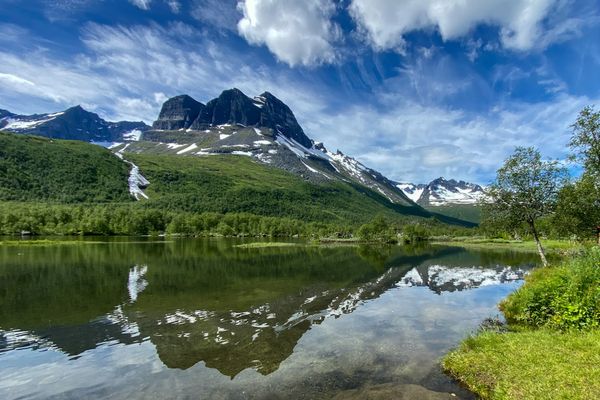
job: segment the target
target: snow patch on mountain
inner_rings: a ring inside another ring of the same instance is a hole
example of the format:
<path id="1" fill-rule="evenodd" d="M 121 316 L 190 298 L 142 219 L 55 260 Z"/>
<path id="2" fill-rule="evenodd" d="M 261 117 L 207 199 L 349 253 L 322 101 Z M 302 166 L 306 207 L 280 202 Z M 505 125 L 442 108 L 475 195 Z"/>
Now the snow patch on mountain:
<path id="1" fill-rule="evenodd" d="M 426 186 L 421 184 L 417 185 L 410 183 L 399 183 L 395 186 L 403 191 L 406 196 L 410 198 L 414 202 L 418 202 Z"/>
<path id="2" fill-rule="evenodd" d="M 125 162 L 131 166 L 130 173 L 128 179 L 129 190 L 130 194 L 134 196 L 136 200 L 140 200 L 142 198 L 148 199 L 148 196 L 144 193 L 143 189 L 147 187 L 150 183 L 140 172 L 138 166 L 132 162 L 124 159 L 123 153 L 130 145 L 130 143 L 127 143 L 114 154 Z"/>
<path id="3" fill-rule="evenodd" d="M 7 117 L 2 119 L 6 124 L 1 128 L 8 130 L 17 130 L 30 129 L 37 126 L 47 122 L 51 121 L 57 117 L 64 114 L 64 112 L 57 112 L 59 113 L 47 114 L 43 114 L 38 116 L 24 117 Z"/>
<path id="4" fill-rule="evenodd" d="M 195 149 L 198 148 L 197 144 L 193 143 L 187 147 L 177 152 L 178 155 L 186 153 Z"/>
<path id="5" fill-rule="evenodd" d="M 134 129 L 130 131 L 123 134 L 123 139 L 127 141 L 138 141 L 141 139 L 142 131 L 138 129 Z"/>
<path id="6" fill-rule="evenodd" d="M 438 206 L 450 204 L 475 204 L 484 198 L 484 188 L 479 185 L 463 181 L 457 181 L 453 179 L 448 180 L 442 177 L 440 177 L 427 184 L 396 183 L 396 187 L 401 190 L 412 200 L 421 205 L 427 205 Z"/>

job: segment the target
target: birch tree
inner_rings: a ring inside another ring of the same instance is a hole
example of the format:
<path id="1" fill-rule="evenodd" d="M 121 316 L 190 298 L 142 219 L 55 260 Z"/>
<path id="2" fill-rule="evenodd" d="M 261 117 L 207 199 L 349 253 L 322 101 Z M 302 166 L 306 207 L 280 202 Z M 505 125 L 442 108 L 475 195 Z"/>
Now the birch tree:
<path id="1" fill-rule="evenodd" d="M 502 167 L 498 169 L 496 179 L 487 189 L 488 202 L 486 203 L 484 211 L 487 218 L 503 222 L 508 229 L 515 229 L 525 224 L 534 238 L 543 265 L 547 267 L 548 264 L 536 225 L 539 219 L 553 212 L 556 205 L 558 194 L 567 177 L 566 169 L 556 161 L 548 160 L 543 160 L 539 151 L 532 147 L 517 147 L 514 153 L 506 159 Z"/>

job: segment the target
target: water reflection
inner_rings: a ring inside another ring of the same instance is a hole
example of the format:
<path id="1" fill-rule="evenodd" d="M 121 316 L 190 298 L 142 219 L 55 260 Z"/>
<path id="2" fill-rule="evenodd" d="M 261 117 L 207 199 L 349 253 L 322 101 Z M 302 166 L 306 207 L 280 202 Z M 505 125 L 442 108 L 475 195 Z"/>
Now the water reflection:
<path id="1" fill-rule="evenodd" d="M 438 294 L 517 280 L 531 265 L 531 257 L 523 254 L 471 252 L 458 248 L 440 247 L 333 248 L 305 247 L 250 249 L 237 248 L 232 241 L 182 240 L 176 242 L 128 244 L 119 242 L 56 247 L 0 248 L 0 365 L 16 351 L 54 350 L 67 355 L 73 361 L 107 345 L 123 346 L 152 344 L 161 365 L 172 370 L 198 370 L 199 363 L 205 368 L 216 370 L 224 377 L 246 379 L 249 371 L 278 379 L 275 373 L 285 362 L 293 370 L 298 363 L 289 361 L 291 355 L 308 357 L 314 361 L 344 359 L 338 354 L 316 355 L 298 350 L 299 342 L 311 328 L 320 327 L 314 334 L 332 348 L 340 346 L 328 320 L 335 320 L 363 306 L 365 313 L 375 304 L 379 304 L 377 335 L 387 332 L 386 321 L 394 311 L 385 304 L 396 288 L 407 286 L 423 286 Z M 332 376 L 311 379 L 334 390 L 345 381 L 351 389 L 374 380 L 373 370 L 357 375 L 357 360 L 351 360 L 352 372 L 342 373 L 341 365 Z M 421 321 L 414 330 L 430 342 L 426 351 L 434 350 L 438 336 L 446 334 L 444 325 L 435 332 L 425 328 L 426 321 Z M 371 360 L 370 368 L 380 368 L 388 362 L 399 363 L 398 359 L 386 357 L 385 350 L 378 360 Z M 348 353 L 373 345 L 357 339 Z M 374 327 L 359 325 L 354 329 L 367 332 Z M 15 377 L 28 372 L 15 367 Z M 387 336 L 377 339 L 381 344 L 393 339 Z M 431 369 L 436 360 L 430 360 L 426 367 Z M 294 382 L 296 388 L 302 388 L 301 382 Z M 39 397 L 48 395 L 42 388 Z M 34 363 L 44 365 L 39 357 Z M 294 375 L 285 373 L 287 381 Z M 306 375 L 310 368 L 297 375 Z"/>

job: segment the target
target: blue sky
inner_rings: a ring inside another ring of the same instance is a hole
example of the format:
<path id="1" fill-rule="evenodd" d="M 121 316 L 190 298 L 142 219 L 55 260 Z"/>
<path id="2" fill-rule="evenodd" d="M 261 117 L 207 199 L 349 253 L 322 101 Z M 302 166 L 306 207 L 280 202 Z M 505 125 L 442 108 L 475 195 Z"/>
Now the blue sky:
<path id="1" fill-rule="evenodd" d="M 0 0 L 0 108 L 25 114 L 55 111 L 79 104 L 109 120 L 143 120 L 151 124 L 165 99 L 184 92 L 205 103 L 226 88 L 238 87 L 251 97 L 268 90 L 290 105 L 308 135 L 332 150 L 339 149 L 391 178 L 402 181 L 425 182 L 439 176 L 488 183 L 503 160 L 518 145 L 535 145 L 548 157 L 565 159 L 570 125 L 583 105 L 600 104 L 600 0 L 591 0 L 243 0 L 91 0 L 39 1 Z"/>

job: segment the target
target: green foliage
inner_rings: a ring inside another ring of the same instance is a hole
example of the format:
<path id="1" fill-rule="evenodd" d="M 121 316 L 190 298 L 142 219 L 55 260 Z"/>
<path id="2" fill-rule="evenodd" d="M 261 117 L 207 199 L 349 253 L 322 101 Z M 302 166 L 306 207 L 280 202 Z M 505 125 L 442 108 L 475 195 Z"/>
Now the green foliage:
<path id="1" fill-rule="evenodd" d="M 590 238 L 596 235 L 596 227 L 600 225 L 600 188 L 596 179 L 590 174 L 586 173 L 576 182 L 565 186 L 559 194 L 557 205 L 556 212 L 552 219 L 552 223 L 557 229 L 559 233 L 565 236 L 574 235 L 581 239 Z"/>
<path id="2" fill-rule="evenodd" d="M 363 241 L 384 243 L 396 243 L 397 241 L 395 229 L 393 227 L 382 215 L 377 215 L 371 222 L 361 225 L 357 232 L 357 236 Z"/>
<path id="3" fill-rule="evenodd" d="M 478 224 L 481 220 L 481 206 L 477 204 L 446 204 L 448 205 L 433 206 L 429 206 L 425 207 L 428 211 L 439 214 L 451 217 L 470 222 Z"/>
<path id="4" fill-rule="evenodd" d="M 566 179 L 566 171 L 555 161 L 543 161 L 539 152 L 532 147 L 527 148 L 518 147 L 510 157 L 506 159 L 503 165 L 497 172 L 497 177 L 487 190 L 487 194 L 490 199 L 483 204 L 483 217 L 486 222 L 493 224 L 501 223 L 510 228 L 518 227 L 524 222 L 531 224 L 554 210 L 555 205 L 559 190 Z"/>
<path id="5" fill-rule="evenodd" d="M 73 141 L 55 140 L 25 135 L 19 135 L 0 132 L 0 201 L 54 201 L 63 203 L 128 201 L 133 200 L 129 194 L 127 181 L 129 166 L 106 149 L 83 142 Z"/>
<path id="6" fill-rule="evenodd" d="M 535 225 L 539 219 L 550 214 L 554 210 L 560 188 L 566 180 L 567 173 L 565 168 L 560 166 L 557 161 L 543 161 L 538 150 L 531 147 L 517 147 L 513 155 L 506 159 L 502 167 L 497 171 L 497 175 L 495 180 L 486 191 L 487 198 L 483 208 L 483 221 L 486 225 L 498 228 L 503 227 L 509 230 L 516 230 L 526 224 L 538 246 L 538 250 L 544 266 L 548 264 L 539 239 L 539 235 Z"/>
<path id="7" fill-rule="evenodd" d="M 405 242 L 410 243 L 415 243 L 424 241 L 428 240 L 431 235 L 429 230 L 424 226 L 420 224 L 408 224 L 403 227 L 403 238 Z"/>
<path id="8" fill-rule="evenodd" d="M 600 248 L 592 248 L 585 256 L 569 262 L 559 267 L 538 269 L 526 278 L 526 284 L 502 302 L 501 308 L 509 322 L 522 325 L 536 327 L 547 327 L 560 330 L 600 328 Z"/>
<path id="9" fill-rule="evenodd" d="M 164 232 L 184 236 L 295 236 L 325 236 L 341 231 L 345 228 L 338 224 L 328 223 L 306 222 L 289 218 L 267 217 L 244 213 L 233 213 L 223 214 L 210 212 L 202 213 L 193 213 L 163 210 L 141 207 L 138 203 L 113 205 L 60 205 L 21 203 L 0 203 L 0 235 L 14 235 L 24 231 L 40 235 L 152 235 Z"/>
<path id="10" fill-rule="evenodd" d="M 597 176 L 600 175 L 600 111 L 596 111 L 593 107 L 587 106 L 580 112 L 576 121 L 572 126 L 573 132 L 569 146 L 575 151 L 574 158 L 581 161 L 587 172 Z"/>

